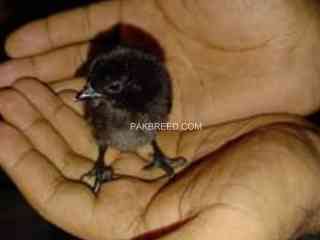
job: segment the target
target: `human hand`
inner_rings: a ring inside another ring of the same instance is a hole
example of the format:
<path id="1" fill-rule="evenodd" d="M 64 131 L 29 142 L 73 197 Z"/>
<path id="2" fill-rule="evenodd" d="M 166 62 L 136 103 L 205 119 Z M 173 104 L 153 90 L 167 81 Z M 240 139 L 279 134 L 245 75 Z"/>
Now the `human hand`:
<path id="1" fill-rule="evenodd" d="M 164 179 L 148 183 L 132 179 L 122 179 L 103 185 L 100 193 L 96 196 L 83 184 L 77 181 L 80 175 L 92 167 L 92 160 L 96 158 L 96 147 L 90 136 L 90 132 L 76 104 L 65 105 L 61 99 L 68 103 L 69 96 L 75 92 L 63 93 L 60 97 L 55 95 L 44 85 L 33 79 L 23 79 L 15 83 L 12 88 L 0 90 L 0 112 L 5 121 L 0 123 L 0 165 L 12 179 L 31 205 L 46 219 L 67 231 L 83 239 L 131 239 L 135 237 L 160 236 L 162 240 L 175 239 L 229 239 L 256 239 L 287 239 L 305 231 L 318 230 L 317 211 L 320 201 L 319 191 L 315 191 L 320 180 L 319 146 L 320 142 L 319 135 L 307 128 L 283 124 L 268 126 L 255 130 L 249 129 L 270 122 L 279 122 L 276 116 L 265 118 L 259 118 L 209 129 L 198 132 L 183 133 L 180 137 L 170 133 L 165 137 L 163 148 L 165 152 L 182 155 L 193 161 L 199 159 L 199 152 L 203 153 L 218 147 L 220 150 L 210 154 L 206 158 L 171 181 Z M 124 154 L 112 165 L 117 172 L 123 170 L 138 174 L 144 162 L 136 156 Z M 242 131 L 248 132 L 244 137 L 235 137 Z M 238 140 L 230 142 L 234 137 Z"/>
<path id="2" fill-rule="evenodd" d="M 130 0 L 128 1 L 112 1 L 96 3 L 90 6 L 58 14 L 26 25 L 9 37 L 6 44 L 7 53 L 15 59 L 0 66 L 1 86 L 11 85 L 16 79 L 25 76 L 31 76 L 51 84 L 61 80 L 74 83 L 80 89 L 84 81 L 73 79 L 74 73 L 87 58 L 88 41 L 100 32 L 107 30 L 119 21 L 133 25 L 153 35 L 160 43 L 165 51 L 169 70 L 173 79 L 174 93 L 174 101 L 171 121 L 189 120 L 200 122 L 206 126 L 265 113 L 277 113 L 281 112 L 303 114 L 308 114 L 319 109 L 319 56 L 318 52 L 319 26 L 318 5 L 316 0 L 310 1 L 215 1 L 209 0 L 193 1 L 171 0 Z"/>

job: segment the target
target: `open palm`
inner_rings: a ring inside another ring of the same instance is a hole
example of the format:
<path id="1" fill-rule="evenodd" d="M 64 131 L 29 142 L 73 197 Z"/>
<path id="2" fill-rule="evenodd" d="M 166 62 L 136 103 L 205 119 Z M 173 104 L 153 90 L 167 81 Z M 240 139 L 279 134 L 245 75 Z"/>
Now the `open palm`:
<path id="1" fill-rule="evenodd" d="M 317 30 L 320 20 L 317 14 L 317 1 L 240 1 L 229 3 L 224 1 L 140 0 L 101 2 L 90 6 L 59 14 L 26 25 L 9 37 L 6 46 L 8 54 L 17 59 L 7 63 L 0 68 L 1 81 L 0 85 L 9 85 L 18 78 L 25 76 L 32 76 L 50 84 L 63 80 L 78 82 L 80 89 L 84 82 L 73 78 L 75 72 L 86 59 L 89 46 L 88 42 L 101 32 L 106 31 L 119 22 L 135 26 L 150 34 L 159 41 L 165 52 L 167 64 L 173 80 L 174 96 L 173 110 L 171 116 L 171 121 L 188 120 L 201 122 L 205 125 L 210 125 L 260 114 L 285 112 L 303 114 L 313 112 L 319 108 L 319 70 L 317 54 L 319 48 L 317 42 L 320 36 Z"/>
<path id="2" fill-rule="evenodd" d="M 96 195 L 83 183 L 79 181 L 80 176 L 91 168 L 98 151 L 89 129 L 81 114 L 81 107 L 70 101 L 76 92 L 65 92 L 59 96 L 36 79 L 23 79 L 14 83 L 12 88 L 0 91 L 0 111 L 5 121 L 0 123 L 0 164 L 34 208 L 45 218 L 69 232 L 85 239 L 130 239 L 137 236 L 156 235 L 164 235 L 164 239 L 179 239 L 188 236 L 192 239 L 211 239 L 215 237 L 222 239 L 232 239 L 241 233 L 246 239 L 265 239 L 266 236 L 271 237 L 278 231 L 286 237 L 296 232 L 301 222 L 307 226 L 303 209 L 315 209 L 319 198 L 313 190 L 319 181 L 319 155 L 310 148 L 316 148 L 320 141 L 318 135 L 313 133 L 312 126 L 295 117 L 283 116 L 264 116 L 205 129 L 198 132 L 172 133 L 162 134 L 159 139 L 164 151 L 172 156 L 181 155 L 187 158 L 190 163 L 198 160 L 203 156 L 208 155 L 207 159 L 203 159 L 194 166 L 186 169 L 174 179 L 162 178 L 156 181 L 148 181 L 159 176 L 159 172 L 146 172 L 141 169 L 145 163 L 143 159 L 131 154 L 122 154 L 112 165 L 116 172 L 130 176 L 103 185 L 100 192 Z M 294 219 L 291 228 L 285 231 L 283 225 L 276 221 L 277 216 L 287 220 L 282 221 L 285 226 Z M 303 189 L 303 193 L 289 190 L 295 188 Z M 284 199 L 293 199 L 290 205 Z M 293 176 L 296 181 L 286 181 Z M 265 227 L 270 227 L 270 231 L 265 231 Z M 274 208 L 282 210 L 275 213 Z M 289 126 L 290 122 L 298 127 Z M 270 123 L 279 123 L 269 127 Z M 174 234 L 165 235 L 174 230 Z"/>

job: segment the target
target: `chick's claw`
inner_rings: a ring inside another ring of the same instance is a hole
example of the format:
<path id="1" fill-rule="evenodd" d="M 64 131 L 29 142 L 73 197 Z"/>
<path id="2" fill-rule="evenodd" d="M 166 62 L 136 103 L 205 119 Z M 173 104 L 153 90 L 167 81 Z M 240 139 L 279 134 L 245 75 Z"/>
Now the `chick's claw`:
<path id="1" fill-rule="evenodd" d="M 93 169 L 92 169 L 81 177 L 81 181 L 85 183 L 91 188 L 94 193 L 98 193 L 100 191 L 102 184 L 106 183 L 107 182 L 112 181 L 118 178 L 118 177 L 114 172 L 112 168 L 113 167 L 105 166 L 101 166 L 100 164 L 96 164 Z"/>
<path id="2" fill-rule="evenodd" d="M 153 158 L 152 162 L 144 167 L 143 169 L 147 170 L 150 169 L 155 168 L 159 168 L 166 172 L 166 176 L 172 177 L 175 173 L 174 169 L 178 167 L 180 167 L 186 164 L 187 162 L 185 158 L 181 157 L 174 158 L 172 159 L 168 157 L 164 154 L 155 140 L 151 142 L 154 150 Z"/>
<path id="3" fill-rule="evenodd" d="M 167 176 L 172 177 L 175 173 L 174 169 L 178 167 L 182 166 L 186 164 L 186 159 L 180 157 L 172 159 L 166 157 L 162 155 L 160 156 L 154 156 L 154 157 L 151 163 L 147 165 L 142 169 L 147 170 L 149 170 L 155 168 L 159 168 L 165 171 Z"/>

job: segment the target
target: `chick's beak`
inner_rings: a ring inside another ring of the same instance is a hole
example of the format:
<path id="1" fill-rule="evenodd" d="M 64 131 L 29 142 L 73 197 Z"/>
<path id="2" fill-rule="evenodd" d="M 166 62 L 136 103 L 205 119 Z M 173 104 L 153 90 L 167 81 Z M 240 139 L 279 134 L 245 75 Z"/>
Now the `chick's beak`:
<path id="1" fill-rule="evenodd" d="M 90 86 L 86 86 L 84 89 L 77 94 L 76 99 L 78 101 L 80 101 L 88 99 L 97 98 L 102 96 L 101 94 L 97 92 Z"/>

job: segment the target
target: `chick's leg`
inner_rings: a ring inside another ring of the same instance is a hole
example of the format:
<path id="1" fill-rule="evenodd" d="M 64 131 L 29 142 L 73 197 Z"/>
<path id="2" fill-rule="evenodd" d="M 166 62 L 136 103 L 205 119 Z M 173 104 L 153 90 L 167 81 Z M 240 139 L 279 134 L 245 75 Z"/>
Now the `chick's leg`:
<path id="1" fill-rule="evenodd" d="M 107 151 L 107 147 L 104 147 L 100 146 L 99 149 L 99 153 L 98 158 L 94 166 L 89 172 L 84 174 L 81 178 L 81 180 L 90 186 L 94 193 L 98 193 L 99 192 L 102 185 L 102 184 L 116 179 L 117 177 L 114 173 L 112 167 L 105 164 L 104 159 L 105 152 Z"/>
<path id="2" fill-rule="evenodd" d="M 184 165 L 186 162 L 186 160 L 184 158 L 180 157 L 173 159 L 171 159 L 164 154 L 156 142 L 157 141 L 153 141 L 152 144 L 154 151 L 153 158 L 152 162 L 144 167 L 144 169 L 149 170 L 147 169 L 156 168 L 154 167 L 160 168 L 165 171 L 168 176 L 173 176 L 175 172 L 174 169 L 176 167 Z"/>

